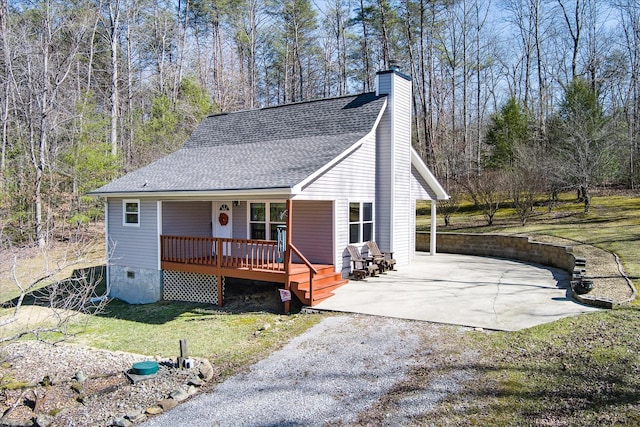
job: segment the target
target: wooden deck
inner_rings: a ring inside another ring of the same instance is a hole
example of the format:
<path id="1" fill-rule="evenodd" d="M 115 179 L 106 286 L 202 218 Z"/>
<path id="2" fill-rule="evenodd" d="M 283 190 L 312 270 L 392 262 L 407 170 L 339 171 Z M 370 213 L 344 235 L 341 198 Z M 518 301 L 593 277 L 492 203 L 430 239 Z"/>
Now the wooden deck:
<path id="1" fill-rule="evenodd" d="M 281 283 L 306 305 L 312 306 L 332 296 L 335 289 L 348 282 L 342 278 L 340 273 L 336 273 L 334 265 L 312 264 L 291 244 L 288 255 L 275 241 L 175 236 L 161 235 L 161 269 L 197 273 L 216 276 L 219 278 L 226 277 Z M 222 280 L 218 280 L 218 295 L 222 295 Z M 223 305 L 222 297 L 218 304 Z"/>

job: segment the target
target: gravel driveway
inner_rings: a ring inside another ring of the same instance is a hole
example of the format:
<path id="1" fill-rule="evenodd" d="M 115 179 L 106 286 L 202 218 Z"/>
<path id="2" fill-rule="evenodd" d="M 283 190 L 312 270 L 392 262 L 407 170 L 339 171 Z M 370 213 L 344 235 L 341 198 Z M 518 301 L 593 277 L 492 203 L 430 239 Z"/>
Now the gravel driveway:
<path id="1" fill-rule="evenodd" d="M 345 425 L 355 422 L 368 410 L 380 404 L 384 397 L 403 382 L 412 369 L 433 359 L 436 352 L 430 342 L 438 342 L 443 326 L 408 320 L 356 315 L 342 315 L 328 317 L 305 333 L 295 338 L 281 350 L 252 366 L 249 372 L 231 378 L 209 393 L 199 395 L 171 410 L 149 420 L 144 426 L 307 426 L 333 424 Z M 464 372 L 450 372 L 434 380 L 431 388 L 422 388 L 398 401 L 399 408 L 390 425 L 405 424 L 407 414 L 415 412 L 416 406 L 426 409 L 456 390 L 471 374 Z"/>

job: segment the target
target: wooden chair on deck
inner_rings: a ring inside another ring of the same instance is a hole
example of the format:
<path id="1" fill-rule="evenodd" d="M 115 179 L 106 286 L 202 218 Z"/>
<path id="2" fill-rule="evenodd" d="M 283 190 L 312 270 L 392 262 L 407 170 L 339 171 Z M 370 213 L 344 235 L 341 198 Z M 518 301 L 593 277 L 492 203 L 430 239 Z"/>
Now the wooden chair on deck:
<path id="1" fill-rule="evenodd" d="M 352 275 L 355 280 L 361 280 L 368 276 L 374 277 L 379 270 L 379 266 L 367 259 L 363 258 L 358 248 L 350 244 L 347 248 L 351 259 L 352 265 Z"/>
<path id="2" fill-rule="evenodd" d="M 384 265 L 383 269 L 388 270 L 394 270 L 395 268 L 396 261 L 393 257 L 393 252 L 382 252 L 375 241 L 368 241 L 367 244 L 369 251 L 369 255 L 373 258 L 374 262 Z"/>

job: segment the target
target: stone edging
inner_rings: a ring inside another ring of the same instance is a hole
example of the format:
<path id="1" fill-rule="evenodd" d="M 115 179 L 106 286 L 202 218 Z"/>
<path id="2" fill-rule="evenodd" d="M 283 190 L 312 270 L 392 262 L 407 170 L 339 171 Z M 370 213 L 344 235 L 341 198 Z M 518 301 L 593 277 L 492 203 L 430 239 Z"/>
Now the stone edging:
<path id="1" fill-rule="evenodd" d="M 531 237 L 496 234 L 461 233 L 437 233 L 437 250 L 441 252 L 470 255 L 485 256 L 513 259 L 561 268 L 572 275 L 576 266 L 576 257 L 571 246 L 552 244 L 532 241 Z M 606 298 L 593 297 L 586 294 L 577 294 L 572 286 L 572 296 L 581 303 L 602 308 L 612 308 L 628 304 L 637 298 L 637 291 L 622 267 L 617 256 L 614 254 L 619 272 L 633 292 L 632 296 L 626 300 L 617 302 Z M 416 232 L 416 250 L 428 252 L 430 247 L 430 232 Z"/>

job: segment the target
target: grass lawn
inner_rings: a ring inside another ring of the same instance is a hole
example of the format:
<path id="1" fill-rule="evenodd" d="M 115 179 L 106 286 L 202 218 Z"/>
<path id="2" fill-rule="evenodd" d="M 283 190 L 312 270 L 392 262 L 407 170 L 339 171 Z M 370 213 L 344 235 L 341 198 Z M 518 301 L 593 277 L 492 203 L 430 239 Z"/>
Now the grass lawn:
<path id="1" fill-rule="evenodd" d="M 321 316 L 309 315 L 282 315 L 264 312 L 229 313 L 209 305 L 184 303 L 161 303 L 141 305 L 131 305 L 115 300 L 108 304 L 104 313 L 90 319 L 74 338 L 74 342 L 114 351 L 123 351 L 147 355 L 156 355 L 175 358 L 180 355 L 179 340 L 186 337 L 190 356 L 207 358 L 220 370 L 222 375 L 228 375 L 247 365 L 259 360 L 318 322 Z"/>
<path id="2" fill-rule="evenodd" d="M 626 308 L 569 318 L 516 332 L 468 332 L 462 340 L 461 347 L 475 349 L 480 352 L 477 363 L 471 367 L 476 373 L 475 379 L 466 384 L 462 392 L 451 396 L 421 420 L 425 425 L 564 426 L 640 425 L 640 313 L 637 308 Z M 460 368 L 452 364 L 451 369 Z"/>

